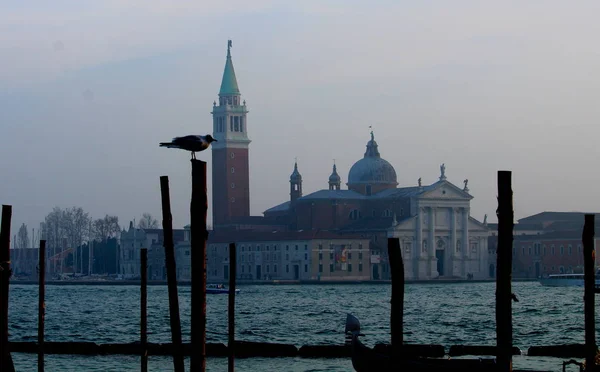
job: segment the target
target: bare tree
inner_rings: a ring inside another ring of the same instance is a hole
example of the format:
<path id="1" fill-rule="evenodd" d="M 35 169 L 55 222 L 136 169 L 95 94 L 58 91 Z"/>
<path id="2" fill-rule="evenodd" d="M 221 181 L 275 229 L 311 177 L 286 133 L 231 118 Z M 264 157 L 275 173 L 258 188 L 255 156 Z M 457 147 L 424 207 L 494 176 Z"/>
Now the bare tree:
<path id="1" fill-rule="evenodd" d="M 158 220 L 153 217 L 150 213 L 143 213 L 142 217 L 138 223 L 138 228 L 143 229 L 157 229 L 158 227 Z"/>
<path id="2" fill-rule="evenodd" d="M 63 212 L 60 207 L 55 207 L 46 217 L 43 226 L 43 235 L 47 241 L 48 246 L 51 253 L 49 256 L 55 258 L 51 260 L 52 270 L 55 274 L 57 271 L 57 260 L 55 256 L 62 251 L 63 243 L 63 239 L 66 238 L 63 219 Z"/>
<path id="3" fill-rule="evenodd" d="M 18 232 L 17 239 L 17 247 L 20 248 L 27 248 L 29 243 L 28 232 L 27 226 L 23 223 Z"/>
<path id="4" fill-rule="evenodd" d="M 88 213 L 87 213 L 80 207 L 71 207 L 73 208 L 63 210 L 63 226 L 70 246 L 73 250 L 73 268 L 75 273 L 79 264 L 80 271 L 83 266 L 83 262 L 80 262 L 83 256 L 78 254 L 78 249 L 83 243 L 87 239 L 87 235 L 89 231 L 90 218 Z"/>
<path id="5" fill-rule="evenodd" d="M 97 240 L 106 241 L 108 238 L 116 236 L 120 232 L 120 228 L 117 216 L 106 215 L 104 218 L 96 219 L 94 222 L 94 230 Z"/>

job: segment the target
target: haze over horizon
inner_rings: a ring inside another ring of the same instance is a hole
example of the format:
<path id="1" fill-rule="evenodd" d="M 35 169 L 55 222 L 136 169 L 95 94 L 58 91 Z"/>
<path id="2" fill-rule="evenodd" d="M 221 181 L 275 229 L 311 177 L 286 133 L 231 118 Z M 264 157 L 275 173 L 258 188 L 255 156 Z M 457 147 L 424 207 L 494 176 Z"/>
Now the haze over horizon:
<path id="1" fill-rule="evenodd" d="M 211 109 L 221 82 L 228 38 L 233 40 L 232 56 L 241 93 L 249 108 L 251 214 L 257 215 L 289 198 L 289 177 L 297 156 L 305 195 L 326 187 L 334 158 L 344 187 L 350 167 L 363 156 L 371 125 L 382 156 L 395 167 L 400 187 L 416 185 L 421 176 L 425 185 L 438 180 L 440 164 L 445 163 L 448 180 L 461 188 L 466 178 L 472 195 L 471 216 L 496 222 L 496 171 L 502 169 L 513 170 L 515 219 L 546 210 L 600 212 L 600 201 L 592 197 L 600 177 L 596 170 L 599 105 L 595 103 L 600 81 L 595 71 L 600 62 L 600 53 L 593 46 L 600 29 L 597 19 L 600 3 L 589 1 L 572 3 L 550 0 L 486 2 L 457 0 L 450 3 L 427 1 L 307 1 L 289 4 L 269 0 L 224 2 L 108 1 L 89 3 L 65 0 L 25 3 L 9 0 L 0 5 L 0 203 L 13 205 L 13 235 L 23 222 L 36 229 L 53 207 L 80 206 L 94 218 L 115 214 L 123 227 L 146 211 L 161 221 L 159 176 L 169 175 L 174 228 L 188 224 L 191 187 L 189 152 L 158 148 L 158 143 L 179 135 L 212 133 Z M 209 199 L 211 153 L 197 154 L 209 164 Z"/>

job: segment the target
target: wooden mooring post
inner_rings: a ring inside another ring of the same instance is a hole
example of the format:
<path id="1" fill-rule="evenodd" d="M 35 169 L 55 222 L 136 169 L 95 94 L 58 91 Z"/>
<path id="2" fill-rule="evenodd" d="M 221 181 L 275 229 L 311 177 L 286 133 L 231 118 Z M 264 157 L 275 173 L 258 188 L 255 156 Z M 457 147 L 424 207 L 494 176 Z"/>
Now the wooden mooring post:
<path id="1" fill-rule="evenodd" d="M 38 264 L 39 297 L 38 302 L 38 372 L 44 372 L 44 341 L 45 319 L 45 284 L 46 240 L 40 240 Z"/>
<path id="2" fill-rule="evenodd" d="M 192 192 L 190 208 L 191 258 L 191 335 L 192 353 L 189 370 L 205 372 L 206 368 L 206 282 L 207 278 L 206 265 L 206 245 L 208 236 L 207 227 L 207 213 L 208 207 L 206 162 L 192 159 Z"/>
<path id="3" fill-rule="evenodd" d="M 9 283 L 11 274 L 10 261 L 10 234 L 12 214 L 12 206 L 8 205 L 2 205 L 2 218 L 0 228 L 0 323 L 0 371 L 5 372 L 14 372 L 14 366 L 8 346 L 8 314 L 9 292 Z"/>
<path id="4" fill-rule="evenodd" d="M 182 349 L 182 339 L 176 274 L 176 267 L 174 247 L 171 209 L 168 176 L 161 176 L 160 179 L 161 190 L 162 208 L 164 243 L 169 303 L 171 332 L 172 336 L 172 348 L 174 368 L 174 372 L 184 372 L 184 361 Z"/>
<path id="5" fill-rule="evenodd" d="M 497 211 L 498 225 L 497 272 L 496 289 L 496 319 L 497 341 L 497 361 L 501 371 L 508 371 L 512 370 L 512 294 L 511 288 L 512 266 L 512 250 L 514 217 L 513 204 L 513 194 L 511 184 L 511 179 L 512 173 L 509 171 L 498 171 L 498 207 Z"/>
<path id="6" fill-rule="evenodd" d="M 236 243 L 229 243 L 229 277 L 228 312 L 228 372 L 234 372 L 235 350 L 235 298 L 237 267 L 236 254 Z"/>
<path id="7" fill-rule="evenodd" d="M 403 345 L 403 313 L 404 291 L 405 278 L 403 261 L 399 238 L 388 238 L 388 255 L 389 259 L 392 285 L 391 290 L 391 308 L 390 321 L 391 335 L 392 359 L 401 358 L 403 353 L 402 347 Z"/>
<path id="8" fill-rule="evenodd" d="M 582 236 L 584 260 L 584 312 L 585 334 L 585 357 L 587 370 L 595 371 L 595 366 L 596 345 L 595 334 L 595 251 L 594 246 L 595 224 L 595 214 L 586 214 Z"/>
<path id="9" fill-rule="evenodd" d="M 140 250 L 141 265 L 140 270 L 141 279 L 140 298 L 140 333 L 141 355 L 141 372 L 147 372 L 148 368 L 147 332 L 147 271 L 148 263 L 147 265 L 148 256 L 146 247 Z"/>

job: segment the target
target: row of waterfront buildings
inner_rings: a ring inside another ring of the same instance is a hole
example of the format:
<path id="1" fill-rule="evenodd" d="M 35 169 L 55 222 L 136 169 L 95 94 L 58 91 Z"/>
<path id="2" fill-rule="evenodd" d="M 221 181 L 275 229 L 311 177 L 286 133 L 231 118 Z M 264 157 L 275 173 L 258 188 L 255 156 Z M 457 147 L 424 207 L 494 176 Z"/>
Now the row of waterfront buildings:
<path id="1" fill-rule="evenodd" d="M 387 238 L 399 238 L 404 261 L 406 278 L 415 280 L 458 279 L 486 279 L 495 277 L 496 251 L 495 225 L 475 219 L 470 212 L 472 198 L 466 179 L 458 186 L 448 181 L 445 164 L 440 165 L 440 172 L 433 182 L 400 180 L 405 184 L 400 186 L 395 168 L 382 157 L 372 131 L 361 158 L 358 151 L 354 154 L 358 159 L 348 171 L 345 186 L 335 164 L 330 175 L 323 175 L 323 189 L 304 194 L 301 171 L 296 162 L 289 178 L 289 199 L 270 207 L 260 216 L 250 216 L 250 124 L 246 101 L 242 99 L 233 65 L 229 41 L 225 66 L 218 98 L 212 105 L 213 137 L 219 141 L 212 144 L 212 187 L 209 194 L 212 200 L 213 228 L 209 235 L 207 257 L 208 281 L 222 281 L 228 279 L 228 244 L 235 241 L 237 250 L 237 275 L 240 280 L 383 280 L 390 278 L 387 250 Z M 584 214 L 545 212 L 519 220 L 515 228 L 513 277 L 537 277 L 547 274 L 581 270 L 582 260 L 580 240 Z M 114 255 L 116 272 L 124 278 L 139 278 L 140 248 L 149 248 L 149 278 L 157 280 L 165 279 L 164 255 L 162 231 L 154 229 L 142 230 L 131 225 L 120 234 L 118 253 Z M 175 242 L 178 280 L 190 280 L 190 249 L 189 229 L 175 230 Z M 343 151 L 349 155 L 354 150 L 351 146 Z"/>
<path id="2" fill-rule="evenodd" d="M 386 250 L 376 247 L 368 236 L 363 234 L 340 234 L 327 231 L 263 231 L 241 230 L 234 235 L 224 232 L 210 231 L 207 247 L 207 279 L 212 282 L 220 282 L 229 280 L 229 243 L 236 242 L 237 278 L 241 281 L 287 280 L 310 281 L 354 281 L 385 280 L 390 278 Z M 584 214 L 573 212 L 544 212 L 520 219 L 515 225 L 513 247 L 513 278 L 537 278 L 551 274 L 570 273 L 579 273 L 583 271 L 583 262 L 581 237 Z M 140 277 L 140 248 L 147 248 L 149 253 L 148 279 L 153 280 L 166 280 L 163 234 L 159 229 L 138 229 L 131 223 L 128 229 L 122 231 L 118 244 L 118 270 L 110 272 L 126 279 L 136 279 Z M 467 272 L 477 279 L 491 279 L 495 277 L 497 238 L 497 224 L 487 224 L 486 252 L 481 252 L 475 244 L 471 245 L 467 258 L 463 257 Z M 177 273 L 178 280 L 187 281 L 191 279 L 191 262 L 190 231 L 188 227 L 174 230 Z M 15 273 L 35 274 L 38 261 L 38 249 L 11 249 L 11 260 Z M 407 279 L 420 279 L 412 265 L 415 260 L 413 246 L 414 242 L 400 238 Z M 463 268 L 454 256 L 447 260 L 453 267 L 453 274 L 444 275 L 438 271 L 437 276 L 428 279 L 463 278 Z M 395 221 L 387 230 L 387 237 L 398 235 Z M 428 260 L 428 246 L 424 246 L 423 255 L 415 259 Z M 435 247 L 437 251 L 447 248 L 440 244 Z M 52 265 L 47 265 L 48 269 L 52 274 Z M 600 232 L 600 224 L 595 228 Z"/>

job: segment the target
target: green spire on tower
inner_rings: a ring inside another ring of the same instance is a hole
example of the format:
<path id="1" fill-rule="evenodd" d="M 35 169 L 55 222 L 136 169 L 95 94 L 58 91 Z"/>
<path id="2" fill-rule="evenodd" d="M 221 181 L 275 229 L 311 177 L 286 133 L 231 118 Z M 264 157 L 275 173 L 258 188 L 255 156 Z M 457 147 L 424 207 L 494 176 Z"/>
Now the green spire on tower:
<path id="1" fill-rule="evenodd" d="M 219 94 L 220 96 L 235 95 L 240 95 L 234 68 L 232 62 L 230 50 L 232 46 L 232 41 L 228 39 L 227 57 L 221 85 Z"/>

